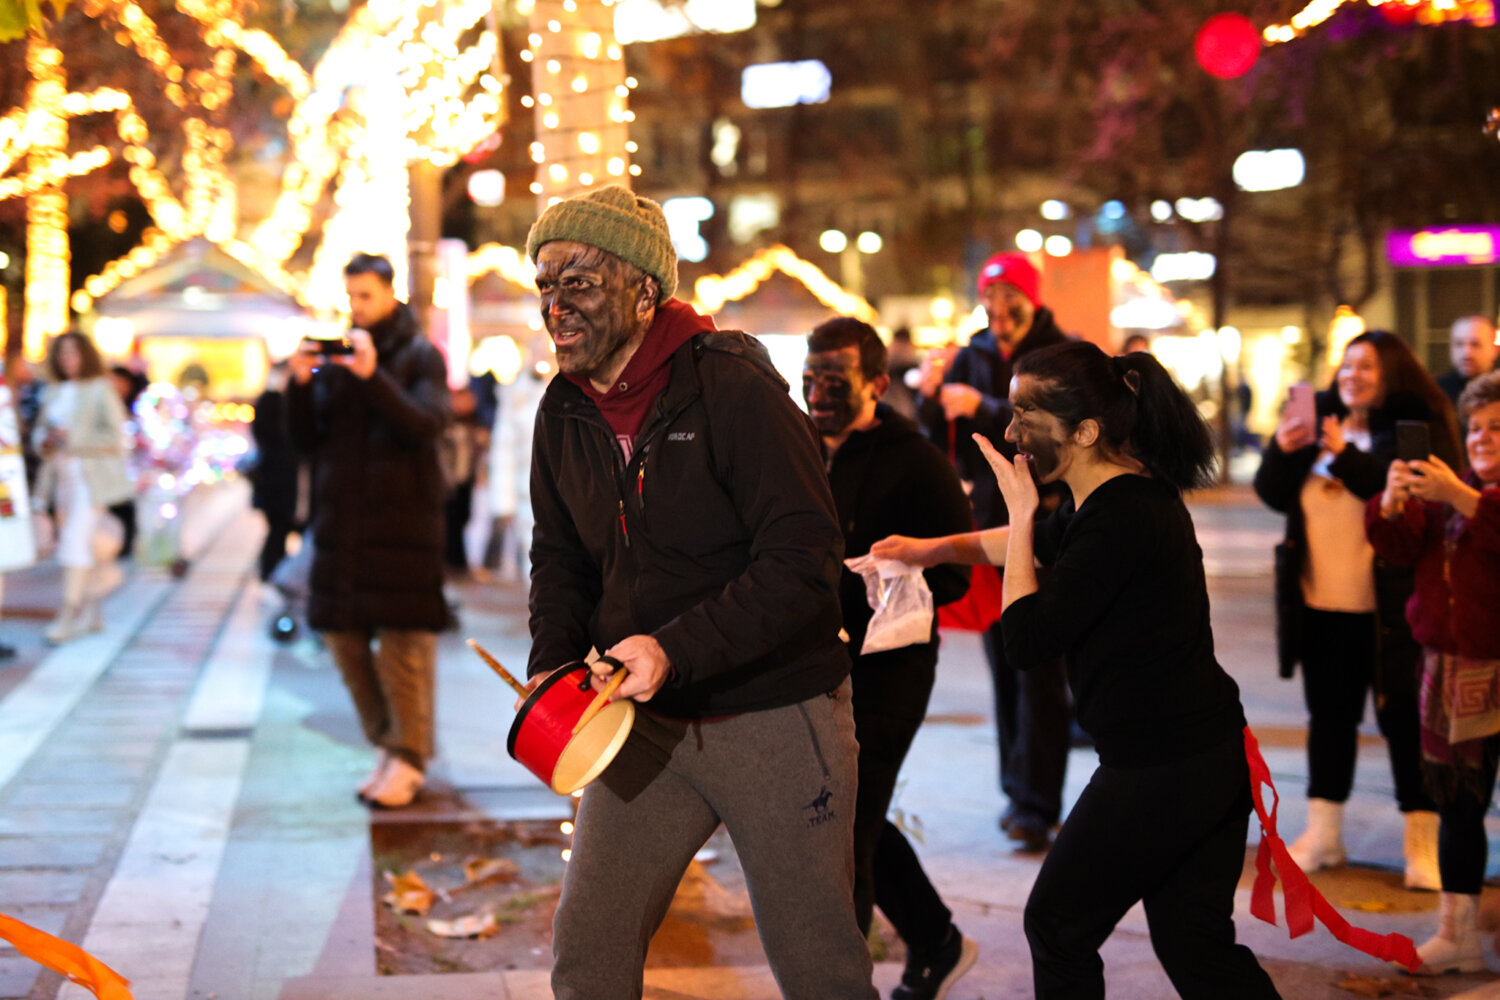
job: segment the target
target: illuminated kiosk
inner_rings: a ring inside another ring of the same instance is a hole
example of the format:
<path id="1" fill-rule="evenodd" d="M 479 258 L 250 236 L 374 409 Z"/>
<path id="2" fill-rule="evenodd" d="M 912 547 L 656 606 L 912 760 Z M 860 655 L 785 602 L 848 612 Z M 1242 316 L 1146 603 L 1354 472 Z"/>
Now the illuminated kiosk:
<path id="1" fill-rule="evenodd" d="M 202 398 L 214 401 L 252 401 L 262 390 L 271 361 L 289 354 L 303 336 L 329 331 L 329 325 L 312 318 L 291 296 L 208 241 L 198 237 L 171 250 L 154 267 L 126 281 L 96 301 L 93 312 L 81 318 L 84 327 L 91 330 L 103 353 L 111 359 L 136 358 L 143 362 L 150 380 L 197 385 Z"/>

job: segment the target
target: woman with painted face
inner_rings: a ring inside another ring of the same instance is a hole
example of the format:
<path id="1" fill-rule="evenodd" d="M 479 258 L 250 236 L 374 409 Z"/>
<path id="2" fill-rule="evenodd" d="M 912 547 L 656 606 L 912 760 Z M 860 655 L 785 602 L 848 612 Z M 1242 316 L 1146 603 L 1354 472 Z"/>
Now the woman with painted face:
<path id="1" fill-rule="evenodd" d="M 1015 414 L 1005 436 L 1019 448 L 1012 463 L 981 441 L 1009 512 L 1010 530 L 926 542 L 895 537 L 875 545 L 873 553 L 920 564 L 1005 548 L 1003 635 L 1008 659 L 1021 667 L 1063 656 L 1080 724 L 1094 740 L 1100 764 L 1062 827 L 1034 885 L 1024 913 L 1036 996 L 1043 999 L 1104 996 L 1100 947 L 1130 907 L 1143 900 L 1154 948 L 1180 996 L 1192 1000 L 1277 997 L 1277 991 L 1248 948 L 1236 944 L 1232 913 L 1252 804 L 1242 733 L 1245 723 L 1237 686 L 1215 659 L 1202 554 L 1181 491 L 1208 484 L 1214 459 L 1209 431 L 1192 403 L 1153 356 L 1142 351 L 1113 359 L 1093 344 L 1078 342 L 1038 350 L 1019 361 L 1010 395 Z M 1072 493 L 1059 510 L 1038 525 L 1038 483 L 1063 482 Z M 1050 569 L 1044 584 L 1037 579 L 1037 560 Z"/>
<path id="2" fill-rule="evenodd" d="M 1437 933 L 1418 948 L 1424 974 L 1483 970 L 1484 954 L 1478 936 L 1478 904 L 1489 855 L 1484 819 L 1493 796 L 1500 751 L 1500 559 L 1500 373 L 1488 373 L 1472 380 L 1460 396 L 1459 410 L 1465 420 L 1469 473 L 1461 474 L 1439 458 L 1391 462 L 1384 491 L 1366 505 L 1365 526 L 1376 553 L 1394 563 L 1415 568 L 1416 586 L 1406 611 L 1414 636 L 1423 648 L 1420 702 L 1422 766 L 1431 792 L 1439 804 L 1442 890 Z"/>
<path id="3" fill-rule="evenodd" d="M 1438 890 L 1438 813 L 1421 777 L 1417 699 L 1420 653 L 1404 617 L 1404 607 L 1413 590 L 1412 572 L 1377 556 L 1363 530 L 1364 504 L 1381 490 L 1396 454 L 1397 421 L 1420 421 L 1428 425 L 1432 453 L 1455 467 L 1459 461 L 1456 429 L 1444 394 L 1405 344 L 1389 331 L 1368 331 L 1349 341 L 1331 387 L 1316 396 L 1313 424 L 1289 405 L 1272 441 L 1266 447 L 1253 486 L 1269 507 L 1286 514 L 1286 536 L 1277 555 L 1278 650 L 1282 676 L 1289 678 L 1300 661 L 1308 715 L 1308 822 L 1304 833 L 1288 847 L 1293 859 L 1307 872 L 1344 864 L 1346 855 L 1341 835 L 1343 806 L 1352 788 L 1357 752 L 1357 732 L 1370 691 L 1374 690 L 1377 722 L 1386 739 L 1399 809 L 1405 816 L 1405 885 L 1413 889 Z"/>

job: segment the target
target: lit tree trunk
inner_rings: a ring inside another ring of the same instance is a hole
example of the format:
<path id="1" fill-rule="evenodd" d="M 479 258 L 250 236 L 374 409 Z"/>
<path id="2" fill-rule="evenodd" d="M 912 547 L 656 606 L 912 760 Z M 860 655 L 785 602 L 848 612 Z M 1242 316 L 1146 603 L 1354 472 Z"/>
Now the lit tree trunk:
<path id="1" fill-rule="evenodd" d="M 47 338 L 65 331 L 69 323 L 70 255 L 67 226 L 68 200 L 60 182 L 37 189 L 27 197 L 27 249 L 25 275 L 25 314 L 23 328 L 23 349 L 28 359 L 42 358 Z M 60 112 L 66 89 L 61 67 L 62 53 L 34 33 L 28 41 L 27 62 L 32 79 L 27 103 L 40 127 L 35 129 L 28 157 L 28 168 L 35 176 L 45 176 L 54 160 L 67 155 L 67 122 Z"/>
<path id="2" fill-rule="evenodd" d="M 613 7 L 599 0 L 536 0 L 530 19 L 530 46 L 536 123 L 533 159 L 538 165 L 537 180 L 532 189 L 538 198 L 539 212 L 553 201 L 609 183 L 630 184 L 629 177 L 640 172 L 630 164 L 628 91 L 622 50 L 614 38 Z"/>
<path id="3" fill-rule="evenodd" d="M 432 306 L 436 272 L 436 247 L 441 236 L 444 169 L 426 160 L 418 160 L 410 165 L 408 172 L 410 199 L 410 227 L 408 231 L 409 305 L 425 326 Z"/>

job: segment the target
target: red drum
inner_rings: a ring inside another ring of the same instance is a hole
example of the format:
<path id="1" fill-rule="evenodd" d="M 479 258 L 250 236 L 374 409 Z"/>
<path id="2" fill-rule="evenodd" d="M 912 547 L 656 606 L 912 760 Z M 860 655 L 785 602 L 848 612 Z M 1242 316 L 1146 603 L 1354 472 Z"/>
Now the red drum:
<path id="1" fill-rule="evenodd" d="M 622 747 L 633 724 L 635 708 L 633 701 L 624 700 L 608 703 L 574 735 L 573 729 L 597 695 L 590 685 L 580 688 L 590 670 L 587 664 L 577 660 L 553 672 L 527 697 L 510 730 L 507 743 L 508 753 L 559 794 L 572 794 L 602 773 Z"/>

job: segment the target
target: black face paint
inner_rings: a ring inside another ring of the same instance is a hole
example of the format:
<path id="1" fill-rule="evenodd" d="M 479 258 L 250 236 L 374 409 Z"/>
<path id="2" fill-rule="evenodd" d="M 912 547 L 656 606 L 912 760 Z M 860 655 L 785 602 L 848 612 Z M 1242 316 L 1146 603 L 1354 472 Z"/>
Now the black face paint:
<path id="1" fill-rule="evenodd" d="M 864 383 L 858 368 L 858 356 L 856 351 L 852 360 L 841 352 L 829 351 L 809 355 L 803 373 L 803 394 L 811 418 L 820 435 L 827 437 L 835 437 L 844 432 L 859 416 L 862 406 L 860 391 Z"/>
<path id="2" fill-rule="evenodd" d="M 540 297 L 542 318 L 555 347 L 558 365 L 561 372 L 591 378 L 608 371 L 637 331 L 635 306 L 641 293 L 640 286 L 627 280 L 618 263 L 602 251 L 579 244 L 560 241 L 543 245 L 538 253 L 536 282 Z"/>
<path id="3" fill-rule="evenodd" d="M 1013 399 L 1014 415 L 1007 436 L 1028 459 L 1028 467 L 1035 482 L 1041 484 L 1050 481 L 1061 465 L 1060 453 L 1065 441 L 1054 435 L 1052 425 L 1057 421 L 1044 411 L 1032 406 L 1029 394 L 1019 393 Z"/>

